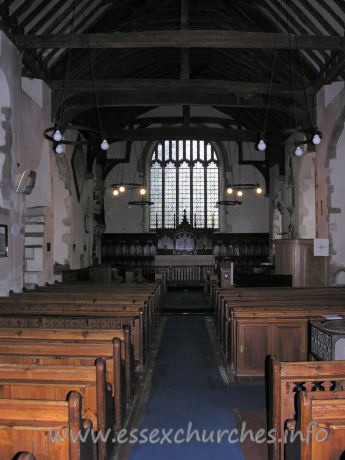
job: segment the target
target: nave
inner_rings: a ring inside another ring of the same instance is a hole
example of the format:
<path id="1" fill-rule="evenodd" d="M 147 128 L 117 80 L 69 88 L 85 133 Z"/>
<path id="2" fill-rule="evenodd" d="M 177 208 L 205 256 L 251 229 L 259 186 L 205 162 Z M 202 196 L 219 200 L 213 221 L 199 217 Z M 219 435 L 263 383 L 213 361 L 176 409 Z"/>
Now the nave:
<path id="1" fill-rule="evenodd" d="M 263 379 L 261 384 L 226 384 L 220 372 L 220 361 L 216 358 L 218 344 L 212 338 L 214 331 L 213 321 L 209 314 L 209 305 L 206 301 L 202 292 L 198 290 L 175 290 L 168 291 L 164 300 L 162 333 L 159 343 L 146 404 L 142 415 L 137 424 L 139 441 L 131 445 L 128 460 L 169 459 L 205 459 L 263 460 L 267 458 L 266 445 L 245 442 L 242 447 L 240 442 L 229 443 L 228 436 L 231 431 L 239 428 L 240 409 L 250 416 L 245 419 L 248 428 L 253 427 L 266 429 L 264 414 L 265 394 Z M 148 437 L 155 429 L 159 430 L 153 438 L 156 442 L 152 443 L 139 436 L 142 432 Z M 170 442 L 163 438 L 163 428 L 169 435 Z M 217 436 L 221 432 L 225 433 L 218 443 Z M 235 431 L 232 440 L 239 439 Z M 242 450 L 247 451 L 249 456 L 245 456 Z"/>
<path id="2" fill-rule="evenodd" d="M 0 301 L 0 460 L 19 460 L 18 453 L 32 452 L 25 460 L 118 460 L 176 458 L 302 460 L 342 459 L 344 455 L 345 426 L 343 416 L 345 409 L 345 361 L 341 359 L 342 341 L 336 346 L 334 359 L 330 350 L 311 339 L 315 333 L 329 334 L 341 332 L 344 320 L 333 319 L 343 315 L 345 293 L 343 288 L 224 288 L 210 284 L 210 298 L 214 311 L 212 315 L 201 290 L 167 290 L 164 281 L 155 283 L 111 283 L 81 282 L 59 283 L 11 294 Z M 303 433 L 295 442 L 282 443 L 288 432 Z M 55 435 L 72 434 L 54 443 L 49 433 Z M 317 429 L 308 443 L 310 425 L 315 421 Z M 110 433 L 109 437 L 94 441 L 93 434 Z M 83 436 L 75 444 L 71 435 L 78 432 Z M 320 444 L 319 437 L 327 431 L 326 442 Z M 293 334 L 293 342 L 285 339 Z"/>

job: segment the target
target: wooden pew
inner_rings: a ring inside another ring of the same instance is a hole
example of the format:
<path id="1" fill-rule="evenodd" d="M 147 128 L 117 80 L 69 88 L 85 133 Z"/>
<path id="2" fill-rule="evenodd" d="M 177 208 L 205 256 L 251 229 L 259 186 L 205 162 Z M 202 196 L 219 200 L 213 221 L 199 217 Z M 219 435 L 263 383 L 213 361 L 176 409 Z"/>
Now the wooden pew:
<path id="1" fill-rule="evenodd" d="M 119 288 L 120 285 L 88 283 L 79 283 L 70 285 L 63 284 L 51 287 L 50 286 L 48 291 L 40 290 L 27 291 L 25 294 L 14 294 L 10 297 L 0 299 L 0 306 L 5 307 L 19 303 L 24 304 L 44 304 L 44 308 L 52 308 L 53 304 L 57 308 L 61 308 L 61 303 L 64 309 L 71 305 L 75 308 L 82 309 L 89 312 L 92 304 L 98 309 L 104 307 L 109 309 L 114 305 L 114 309 L 138 307 L 143 309 L 145 317 L 145 335 L 149 345 L 152 341 L 152 335 L 155 331 L 158 325 L 162 300 L 163 290 L 161 284 L 156 285 L 152 284 L 146 285 L 125 285 Z"/>
<path id="2" fill-rule="evenodd" d="M 123 330 L 113 330 L 109 331 L 97 330 L 93 331 L 76 329 L 38 329 L 32 328 L 20 329 L 2 328 L 0 331 L 0 341 L 4 342 L 7 338 L 10 344 L 11 339 L 22 340 L 24 345 L 27 340 L 33 341 L 36 340 L 43 343 L 47 340 L 52 341 L 74 341 L 74 343 L 90 342 L 91 344 L 96 343 L 111 345 L 116 338 L 121 341 L 123 345 L 123 349 L 122 353 L 124 362 L 126 393 L 126 401 L 129 405 L 131 401 L 131 390 L 133 381 L 132 372 L 132 355 L 130 345 L 130 331 L 128 327 Z"/>
<path id="3" fill-rule="evenodd" d="M 345 300 L 345 289 L 341 287 L 327 287 L 318 289 L 312 288 L 243 288 L 223 289 L 217 288 L 214 293 L 212 305 L 217 317 L 222 314 L 222 310 L 226 301 L 231 302 L 235 302 L 238 300 L 255 300 L 269 298 L 279 300 L 295 298 L 299 299 L 309 297 L 323 296 L 325 299 L 336 298 Z"/>
<path id="4" fill-rule="evenodd" d="M 107 451 L 109 455 L 113 447 L 111 440 L 114 426 L 112 396 L 112 389 L 110 384 L 106 385 L 106 372 L 104 359 L 98 358 L 94 366 L 71 366 L 15 364 L 0 364 L 0 399 L 15 399 L 66 400 L 68 395 L 72 391 L 76 391 L 82 395 L 82 417 L 91 420 L 94 430 L 103 432 L 104 437 L 109 430 L 110 435 L 106 444 L 99 439 L 97 447 L 98 460 L 105 460 Z"/>
<path id="5" fill-rule="evenodd" d="M 51 302 L 55 297 L 55 303 L 66 302 L 66 300 L 76 303 L 79 299 L 90 304 L 101 303 L 116 304 L 120 305 L 127 304 L 132 304 L 147 303 L 152 313 L 155 325 L 158 324 L 160 306 L 162 302 L 162 288 L 160 285 L 146 290 L 138 286 L 119 289 L 110 288 L 105 285 L 92 285 L 92 283 L 82 283 L 79 285 L 70 287 L 65 285 L 58 289 L 46 291 L 28 291 L 23 294 L 13 294 L 9 297 L 15 302 L 24 300 L 35 299 L 39 302 Z M 0 300 L 1 305 L 2 299 Z"/>
<path id="6" fill-rule="evenodd" d="M 125 402 L 130 402 L 122 396 L 126 392 L 127 399 L 129 392 L 125 385 L 122 375 L 121 354 L 121 348 L 125 354 L 124 347 L 121 347 L 121 341 L 117 337 L 113 342 L 85 341 L 84 342 L 75 340 L 71 341 L 47 340 L 42 341 L 38 340 L 18 339 L 4 339 L 0 340 L 0 363 L 19 364 L 43 364 L 66 365 L 85 365 L 92 366 L 99 357 L 104 358 L 106 362 L 106 380 L 111 383 L 114 394 L 114 413 L 115 423 L 114 430 L 117 431 L 122 427 L 122 419 Z"/>
<path id="7" fill-rule="evenodd" d="M 267 358 L 266 374 L 267 431 L 274 429 L 276 439 L 284 439 L 284 432 L 287 426 L 288 421 L 295 419 L 296 403 L 297 394 L 301 391 L 308 391 L 315 399 L 319 397 L 332 399 L 338 397 L 345 398 L 345 361 L 318 361 L 296 362 L 280 362 L 274 355 Z M 276 442 L 268 445 L 269 460 L 284 460 L 284 443 Z"/>
<path id="8" fill-rule="evenodd" d="M 154 331 L 158 324 L 159 314 L 162 298 L 162 286 L 127 286 L 122 289 L 115 289 L 100 285 L 81 285 L 63 286 L 43 291 L 33 291 L 18 295 L 14 294 L 9 298 L 0 300 L 0 326 L 7 325 L 0 332 L 0 348 L 4 353 L 0 355 L 0 360 L 4 362 L 46 363 L 77 364 L 91 364 L 95 357 L 95 347 L 99 356 L 104 356 L 110 365 L 108 371 L 114 390 L 115 429 L 120 429 L 122 422 L 121 406 L 122 394 L 126 395 L 126 403 L 130 402 L 132 378 L 130 360 L 126 358 L 130 355 L 130 342 L 123 339 L 121 347 L 119 340 L 114 341 L 114 353 L 112 357 L 107 355 L 108 350 L 101 352 L 100 342 L 112 339 L 120 331 L 109 330 L 109 322 L 119 321 L 123 327 L 127 320 L 133 329 L 133 344 L 136 358 L 142 370 L 144 359 L 144 353 L 148 351 Z M 9 382 L 4 380 L 3 391 L 18 391 L 19 387 L 28 394 L 34 390 L 33 385 L 25 382 Z M 91 343 L 92 352 L 81 351 L 80 341 Z M 126 384 L 124 388 L 122 384 L 121 353 L 125 368 Z M 75 324 L 87 321 L 88 328 L 76 330 Z M 67 391 L 66 382 L 59 381 L 60 392 Z M 34 322 L 39 322 L 39 328 L 22 327 Z M 89 328 L 96 323 L 106 326 L 100 330 Z M 73 343 L 74 350 L 71 354 L 66 348 L 68 340 L 71 348 Z M 65 326 L 59 330 L 52 328 L 53 323 Z M 81 391 L 86 388 L 84 383 L 74 387 Z M 117 345 L 117 365 L 115 361 L 115 349 Z M 21 327 L 16 329 L 12 326 L 19 323 Z M 22 343 L 22 349 L 20 349 L 19 339 Z M 74 323 L 73 331 L 69 328 Z M 116 367 L 121 371 L 115 372 Z M 43 384 L 38 385 L 42 390 Z M 46 388 L 50 384 L 44 383 Z"/>
<path id="9" fill-rule="evenodd" d="M 138 285 L 120 285 L 85 283 L 80 283 L 71 285 L 67 284 L 56 285 L 62 287 L 54 287 L 44 290 L 46 288 L 41 288 L 38 290 L 26 290 L 24 294 L 11 294 L 14 299 L 19 297 L 28 296 L 35 298 L 35 294 L 43 294 L 40 298 L 50 294 L 58 296 L 60 294 L 67 294 L 64 297 L 76 295 L 83 296 L 87 299 L 93 301 L 107 300 L 108 298 L 112 303 L 119 299 L 131 303 L 147 301 L 154 314 L 157 321 L 159 320 L 159 314 L 164 292 L 162 284 Z"/>
<path id="10" fill-rule="evenodd" d="M 4 298 L 0 299 L 0 315 L 11 313 L 24 314 L 27 312 L 41 314 L 61 314 L 77 316 L 85 315 L 92 316 L 99 315 L 103 312 L 113 313 L 114 318 L 129 315 L 134 316 L 135 322 L 140 322 L 140 316 L 142 316 L 143 328 L 139 325 L 136 331 L 136 324 L 132 325 L 133 331 L 133 339 L 139 344 L 143 339 L 145 348 L 142 352 L 141 360 L 139 357 L 140 351 L 138 349 L 136 358 L 142 368 L 144 356 L 148 352 L 153 339 L 153 335 L 158 324 L 155 324 L 153 311 L 146 301 L 134 303 L 126 303 L 128 299 L 116 300 L 111 303 L 109 298 L 96 300 L 89 296 L 85 296 L 75 295 L 72 299 L 60 293 L 57 298 L 55 293 L 48 296 L 22 295 L 15 297 Z M 132 321 L 129 316 L 127 321 Z M 141 332 L 145 337 L 140 337 Z"/>
<path id="11" fill-rule="evenodd" d="M 279 359 L 286 361 L 306 361 L 309 355 L 308 340 L 309 325 L 310 321 L 318 321 L 327 320 L 322 316 L 326 311 L 328 315 L 337 315 L 342 316 L 344 312 L 344 306 L 342 302 L 338 305 L 325 305 L 323 301 L 319 304 L 314 302 L 285 302 L 281 304 L 265 301 L 262 306 L 245 304 L 231 307 L 227 328 L 226 355 L 230 362 L 232 368 L 239 375 L 264 375 L 264 362 L 266 355 L 273 354 L 277 355 Z"/>
<path id="12" fill-rule="evenodd" d="M 13 346 L 12 336 L 18 339 L 18 333 L 22 340 L 47 340 L 72 340 L 75 347 L 75 340 L 90 341 L 115 337 L 109 329 L 109 322 L 120 321 L 123 326 L 125 321 L 130 322 L 134 332 L 133 336 L 134 356 L 139 363 L 140 369 L 143 369 L 144 357 L 148 352 L 154 330 L 158 323 L 160 309 L 162 298 L 162 285 L 147 285 L 143 290 L 143 285 L 127 286 L 114 289 L 108 285 L 97 285 L 85 283 L 56 288 L 39 291 L 32 291 L 22 294 L 14 294 L 6 299 L 0 299 L 0 326 L 6 326 L 6 330 L 1 330 L 2 340 L 9 340 Z M 125 340 L 125 345 L 121 347 L 125 370 L 126 384 L 124 389 L 121 384 L 121 377 L 122 373 L 109 371 L 112 376 L 112 381 L 115 394 L 114 400 L 116 425 L 117 429 L 121 426 L 121 394 L 126 393 L 126 403 L 130 403 L 132 378 L 130 360 L 126 358 L 130 355 L 130 342 Z M 64 356 L 61 360 L 61 348 L 57 358 L 57 351 L 49 351 L 55 355 L 45 356 L 41 354 L 35 357 L 34 350 L 29 346 L 32 353 L 20 356 L 16 351 L 15 358 L 19 362 L 69 362 L 73 358 L 75 363 L 85 362 L 85 356 L 80 360 L 80 356 Z M 89 326 L 83 330 L 76 331 L 75 324 L 85 322 Z M 68 331 L 51 329 L 54 323 L 68 327 Z M 40 324 L 38 330 L 26 327 L 36 322 Z M 90 326 L 96 323 L 101 326 L 101 330 L 94 330 Z M 115 369 L 114 359 L 104 356 L 113 364 L 109 366 Z M 4 354 L 0 359 L 10 362 Z M 73 332 L 69 331 L 73 322 Z M 21 326 L 16 331 L 14 325 Z M 62 350 L 63 355 L 67 350 Z"/>
<path id="13" fill-rule="evenodd" d="M 289 295 L 292 293 L 297 293 L 300 295 L 314 295 L 316 290 L 321 295 L 340 295 L 344 296 L 345 292 L 345 288 L 341 286 L 339 287 L 331 287 L 309 288 L 272 287 L 264 287 L 242 288 L 236 287 L 234 288 L 224 289 L 217 287 L 212 288 L 211 304 L 216 311 L 216 304 L 222 296 L 232 300 L 244 298 L 258 298 L 262 296 L 266 297 L 268 295 Z"/>
<path id="14" fill-rule="evenodd" d="M 36 459 L 32 453 L 27 452 L 23 452 L 21 453 L 17 453 L 15 456 L 15 460 L 36 460 Z"/>
<path id="15" fill-rule="evenodd" d="M 322 397 L 315 399 L 312 394 L 307 391 L 298 393 L 297 402 L 297 421 L 295 425 L 296 430 L 300 431 L 305 439 L 299 441 L 297 452 L 295 448 L 292 455 L 286 454 L 286 460 L 311 460 L 340 459 L 344 458 L 345 452 L 345 396 L 330 399 Z M 312 428 L 315 432 L 309 435 L 307 430 Z"/>
<path id="16" fill-rule="evenodd" d="M 149 341 L 146 336 L 151 332 L 142 308 L 134 307 L 123 308 L 119 311 L 113 311 L 113 308 L 107 309 L 100 309 L 94 308 L 86 309 L 75 307 L 62 308 L 54 305 L 38 305 L 29 303 L 17 305 L 14 309 L 7 306 L 2 308 L 0 312 L 0 328 L 17 328 L 19 333 L 19 329 L 31 328 L 54 329 L 84 329 L 83 335 L 90 337 L 99 331 L 103 331 L 108 335 L 112 330 L 115 336 L 126 327 L 130 327 L 131 331 L 131 342 L 133 349 L 133 359 L 138 370 L 143 370 L 145 359 L 149 351 Z"/>
<path id="17" fill-rule="evenodd" d="M 92 428 L 91 422 L 81 418 L 82 407 L 81 396 L 76 392 L 71 392 L 68 401 L 50 401 L 32 400 L 0 399 L 0 459 L 11 459 L 19 451 L 31 451 L 38 458 L 60 460 L 96 460 L 95 446 L 92 442 L 91 435 L 87 436 L 84 443 L 77 439 L 75 443 L 71 441 L 71 437 L 67 435 L 63 443 L 58 439 L 52 443 L 49 432 L 54 436 L 59 430 L 62 435 L 67 429 L 75 437 L 79 430 L 81 434 L 85 435 L 86 430 Z"/>
<path id="18" fill-rule="evenodd" d="M 284 305 L 291 303 L 308 303 L 314 305 L 345 305 L 345 290 L 341 289 L 329 289 L 325 288 L 319 289 L 287 289 L 275 288 L 266 290 L 263 288 L 257 290 L 249 289 L 250 293 L 244 290 L 239 293 L 233 292 L 230 294 L 219 296 L 216 311 L 216 322 L 219 335 L 222 343 L 224 342 L 226 322 L 229 317 L 229 311 L 231 307 L 248 305 L 249 306 Z"/>
<path id="19" fill-rule="evenodd" d="M 95 293 L 113 293 L 114 295 L 119 294 L 119 295 L 123 294 L 131 295 L 129 294 L 138 295 L 146 295 L 147 297 L 152 296 L 156 298 L 158 302 L 161 302 L 163 297 L 163 287 L 161 283 L 151 284 L 117 284 L 113 285 L 109 284 L 85 283 L 70 284 L 62 283 L 56 287 L 57 289 L 54 287 L 48 290 L 51 291 L 56 291 L 60 290 L 65 291 L 78 292 L 91 291 Z"/>
<path id="20" fill-rule="evenodd" d="M 227 358 L 229 358 L 232 365 L 236 369 L 234 362 L 242 356 L 236 355 L 236 349 L 242 346 L 238 342 L 248 341 L 236 336 L 236 321 L 240 321 L 240 312 L 244 312 L 241 320 L 249 322 L 241 328 L 248 326 L 246 330 L 243 329 L 242 334 L 250 333 L 255 334 L 254 327 L 254 318 L 257 311 L 257 319 L 256 324 L 258 333 L 260 327 L 265 328 L 265 316 L 264 311 L 269 311 L 273 318 L 277 314 L 280 322 L 284 315 L 280 312 L 297 310 L 306 312 L 305 318 L 311 318 L 320 317 L 324 313 L 341 315 L 344 311 L 345 299 L 345 290 L 341 288 L 324 288 L 320 289 L 298 288 L 249 288 L 245 289 L 234 289 L 224 290 L 227 294 L 219 298 L 216 324 L 220 340 Z M 290 358 L 280 357 L 284 359 L 306 359 L 305 355 L 297 356 Z M 298 318 L 302 315 L 298 314 L 293 318 L 290 314 L 290 320 L 294 320 L 298 327 Z M 267 353 L 276 353 L 268 344 Z M 246 309 L 253 311 L 246 317 L 244 313 Z M 306 326 L 300 323 L 300 328 L 306 331 Z M 306 346 L 301 342 L 301 347 Z M 267 342 L 268 338 L 262 338 Z M 294 334 L 299 333 L 297 329 Z M 251 331 L 249 328 L 251 322 Z M 298 341 L 303 341 L 303 338 Z"/>

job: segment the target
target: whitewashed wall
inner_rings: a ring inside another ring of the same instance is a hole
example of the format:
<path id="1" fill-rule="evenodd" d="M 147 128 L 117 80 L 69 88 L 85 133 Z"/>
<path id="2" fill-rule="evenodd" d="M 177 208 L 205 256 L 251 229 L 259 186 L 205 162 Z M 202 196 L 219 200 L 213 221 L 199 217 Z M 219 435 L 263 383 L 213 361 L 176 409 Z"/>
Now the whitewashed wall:
<path id="1" fill-rule="evenodd" d="M 314 239 L 316 235 L 315 224 L 315 152 L 308 152 L 303 143 L 301 146 L 305 153 L 300 157 L 296 157 L 294 153 L 298 141 L 304 141 L 304 137 L 297 138 L 292 136 L 287 142 L 285 148 L 285 175 L 280 176 L 278 166 L 273 167 L 270 172 L 271 192 L 270 197 L 271 219 L 271 234 L 273 239 L 287 238 Z"/>
<path id="2" fill-rule="evenodd" d="M 93 228 L 92 216 L 88 209 L 88 202 L 92 197 L 94 184 L 92 180 L 86 180 L 79 203 L 77 199 L 70 164 L 72 153 L 70 149 L 59 159 L 52 150 L 50 144 L 43 136 L 44 130 L 51 126 L 50 113 L 50 90 L 43 81 L 21 77 L 21 55 L 4 34 L 0 32 L 0 224 L 8 226 L 9 236 L 8 246 L 9 250 L 8 257 L 0 257 L 0 295 L 7 295 L 10 290 L 21 291 L 24 284 L 29 286 L 51 282 L 61 277 L 54 272 L 54 267 L 58 264 L 74 268 L 90 265 L 92 260 Z M 15 192 L 15 177 L 27 169 L 35 171 L 37 175 L 35 187 L 30 195 Z M 85 214 L 90 215 L 90 233 L 85 232 Z"/>

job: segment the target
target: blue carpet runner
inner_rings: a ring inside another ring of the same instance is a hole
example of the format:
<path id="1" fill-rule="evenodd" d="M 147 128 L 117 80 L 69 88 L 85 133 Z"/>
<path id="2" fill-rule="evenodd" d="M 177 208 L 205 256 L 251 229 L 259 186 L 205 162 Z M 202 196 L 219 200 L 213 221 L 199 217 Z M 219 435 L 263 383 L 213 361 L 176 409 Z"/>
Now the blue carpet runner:
<path id="1" fill-rule="evenodd" d="M 231 459 L 243 459 L 240 441 L 232 444 L 228 442 L 228 433 L 237 427 L 233 412 L 233 408 L 259 408 L 265 406 L 264 386 L 229 386 L 224 383 L 219 373 L 206 326 L 204 316 L 188 315 L 190 316 L 168 316 L 153 371 L 152 382 L 147 404 L 136 433 L 138 441 L 132 444 L 129 459 L 133 460 L 174 459 L 206 460 Z M 168 303 L 173 304 L 175 293 L 170 293 L 168 297 Z M 168 433 L 170 442 L 164 437 L 163 430 Z M 219 441 L 218 434 L 225 430 L 223 436 Z M 151 435 L 154 443 L 145 440 Z M 200 304 L 206 302 L 199 296 Z M 234 433 L 233 439 L 239 439 Z"/>

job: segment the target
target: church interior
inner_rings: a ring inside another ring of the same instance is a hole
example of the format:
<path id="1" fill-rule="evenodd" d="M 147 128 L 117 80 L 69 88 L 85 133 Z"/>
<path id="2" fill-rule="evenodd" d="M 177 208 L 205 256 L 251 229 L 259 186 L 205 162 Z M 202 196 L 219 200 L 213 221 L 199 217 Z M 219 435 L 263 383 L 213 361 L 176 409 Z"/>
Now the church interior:
<path id="1" fill-rule="evenodd" d="M 345 458 L 345 85 L 345 1 L 341 0 L 73 0 L 0 0 L 0 460 L 147 460 L 151 459 L 338 460 Z"/>

